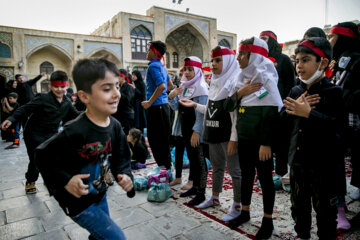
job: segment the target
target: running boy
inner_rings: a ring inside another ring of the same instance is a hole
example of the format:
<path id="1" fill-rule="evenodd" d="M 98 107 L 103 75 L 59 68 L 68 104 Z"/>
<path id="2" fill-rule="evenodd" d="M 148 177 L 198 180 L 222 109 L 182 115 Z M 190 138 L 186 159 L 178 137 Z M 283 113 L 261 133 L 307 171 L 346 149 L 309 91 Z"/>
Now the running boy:
<path id="1" fill-rule="evenodd" d="M 21 120 L 29 117 L 24 130 L 24 138 L 30 162 L 29 161 L 28 169 L 25 175 L 26 179 L 26 183 L 25 190 L 27 194 L 31 194 L 36 193 L 37 190 L 34 183 L 37 181 L 39 174 L 34 158 L 34 150 L 42 143 L 57 133 L 61 121 L 64 122 L 73 119 L 78 115 L 78 111 L 73 106 L 70 99 L 65 96 L 67 85 L 68 87 L 68 77 L 66 73 L 62 71 L 56 71 L 51 74 L 50 83 L 51 91 L 45 94 L 40 94 L 38 95 L 28 103 L 22 106 L 14 112 L 15 113 L 2 123 L 2 128 L 5 129 L 9 128 L 12 124 Z"/>
<path id="2" fill-rule="evenodd" d="M 125 135 L 119 122 L 111 116 L 116 112 L 120 98 L 118 77 L 119 72 L 114 64 L 104 59 L 84 59 L 77 62 L 73 70 L 73 78 L 77 88 L 79 97 L 88 109 L 77 118 L 65 126 L 64 130 L 39 146 L 36 152 L 36 158 L 40 170 L 50 194 L 54 196 L 66 214 L 82 227 L 90 232 L 90 239 L 126 239 L 124 233 L 110 218 L 106 195 L 107 185 L 105 179 L 106 175 L 111 171 L 116 178 L 119 185 L 127 192 L 133 192 L 132 176 L 130 166 L 130 152 Z M 57 153 L 54 157 L 53 151 Z"/>
<path id="3" fill-rule="evenodd" d="M 325 75 L 325 71 L 332 56 L 332 47 L 326 39 L 318 37 L 313 37 L 301 42 L 295 51 L 296 57 L 296 70 L 301 81 L 300 85 L 293 87 L 284 103 L 285 107 L 288 119 L 292 126 L 289 152 L 291 196 L 292 208 L 292 216 L 295 222 L 295 230 L 300 239 L 310 239 L 312 204 L 316 213 L 318 232 L 319 239 L 336 239 L 337 199 L 336 179 L 338 155 L 340 143 L 338 137 L 344 117 L 344 109 L 341 88 L 331 83 Z M 313 105 L 305 96 L 319 94 L 320 101 Z"/>

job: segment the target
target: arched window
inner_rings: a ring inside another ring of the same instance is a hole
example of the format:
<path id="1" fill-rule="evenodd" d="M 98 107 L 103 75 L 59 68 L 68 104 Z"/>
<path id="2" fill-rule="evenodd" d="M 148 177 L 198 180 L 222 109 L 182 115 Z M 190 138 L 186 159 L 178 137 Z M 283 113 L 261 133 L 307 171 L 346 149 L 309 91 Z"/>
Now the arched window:
<path id="1" fill-rule="evenodd" d="M 131 36 L 131 44 L 132 58 L 135 59 L 146 59 L 147 45 L 152 39 L 152 35 L 151 34 L 146 28 L 141 25 L 139 25 L 132 30 L 130 34 Z"/>
<path id="2" fill-rule="evenodd" d="M 50 91 L 50 89 L 49 84 L 50 84 L 49 80 L 43 80 L 41 83 L 41 93 L 46 93 Z"/>
<path id="3" fill-rule="evenodd" d="M 11 50 L 9 46 L 0 42 L 0 58 L 11 58 Z"/>
<path id="4" fill-rule="evenodd" d="M 167 51 L 166 54 L 166 68 L 170 68 L 170 55 Z"/>
<path id="5" fill-rule="evenodd" d="M 40 73 L 52 74 L 50 73 L 54 72 L 54 68 L 53 64 L 49 63 L 51 62 L 46 61 L 44 62 L 40 65 Z"/>
<path id="6" fill-rule="evenodd" d="M 179 66 L 178 53 L 177 52 L 173 52 L 172 56 L 173 58 L 173 64 L 172 62 L 173 68 L 178 68 Z"/>
<path id="7" fill-rule="evenodd" d="M 226 47 L 227 48 L 231 48 L 229 42 L 227 40 L 223 39 L 217 44 L 220 46 Z"/>

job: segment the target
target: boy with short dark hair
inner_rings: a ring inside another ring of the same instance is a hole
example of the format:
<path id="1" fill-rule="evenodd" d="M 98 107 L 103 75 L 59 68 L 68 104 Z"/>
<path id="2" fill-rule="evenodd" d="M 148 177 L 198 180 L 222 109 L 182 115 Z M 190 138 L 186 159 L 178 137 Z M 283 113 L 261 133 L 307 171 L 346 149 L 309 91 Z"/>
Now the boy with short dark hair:
<path id="1" fill-rule="evenodd" d="M 295 51 L 296 57 L 296 70 L 301 81 L 300 85 L 293 87 L 284 102 L 285 108 L 282 112 L 289 122 L 291 127 L 291 133 L 289 153 L 291 196 L 292 208 L 292 216 L 295 222 L 295 230 L 300 239 L 310 239 L 312 204 L 317 216 L 318 238 L 323 239 L 336 239 L 337 215 L 337 194 L 336 183 L 337 165 L 340 142 L 338 136 L 341 131 L 344 113 L 343 108 L 342 92 L 341 88 L 332 84 L 325 74 L 332 56 L 332 47 L 326 39 L 318 37 L 313 37 L 301 42 Z"/>
<path id="2" fill-rule="evenodd" d="M 84 59 L 77 62 L 73 70 L 73 78 L 77 88 L 79 98 L 87 107 L 86 111 L 64 127 L 63 131 L 53 137 L 39 146 L 36 151 L 36 158 L 39 168 L 50 194 L 54 196 L 66 214 L 82 227 L 90 232 L 90 239 L 125 239 L 124 233 L 110 217 L 107 203 L 106 192 L 107 188 L 106 177 L 111 171 L 120 186 L 130 195 L 134 196 L 130 163 L 130 152 L 126 137 L 119 122 L 111 116 L 116 112 L 120 98 L 118 77 L 119 73 L 116 65 L 104 59 Z"/>
<path id="3" fill-rule="evenodd" d="M 29 162 L 28 169 L 25 175 L 26 179 L 26 183 L 25 190 L 27 194 L 31 194 L 36 193 L 37 190 L 35 184 L 39 176 L 39 172 L 34 159 L 34 149 L 42 143 L 58 132 L 61 120 L 63 122 L 74 119 L 79 113 L 72 105 L 71 100 L 64 96 L 68 83 L 68 77 L 66 73 L 62 71 L 56 71 L 51 74 L 50 81 L 50 85 L 51 91 L 44 94 L 39 94 L 32 100 L 15 111 L 14 114 L 2 123 L 2 128 L 6 129 L 11 126 L 13 122 L 18 122 L 22 119 L 29 118 L 24 129 L 24 138 L 29 158 Z"/>
<path id="4" fill-rule="evenodd" d="M 146 109 L 147 129 L 147 136 L 153 155 L 158 166 L 163 166 L 167 169 L 171 169 L 171 162 L 169 158 L 169 137 L 171 133 L 170 130 L 170 110 L 168 104 L 168 97 L 166 93 L 168 81 L 170 79 L 165 68 L 162 64 L 160 60 L 166 52 L 166 44 L 160 41 L 153 41 L 149 43 L 149 47 L 147 53 L 147 60 L 149 60 L 149 66 L 146 73 L 146 99 L 148 100 L 142 102 L 142 106 Z"/>
<path id="5" fill-rule="evenodd" d="M 4 98 L 2 104 L 2 109 L 5 114 L 6 112 L 6 116 L 11 116 L 16 110 L 19 106 L 17 102 L 18 97 L 18 93 L 12 92 L 7 95 L 7 98 Z M 19 130 L 19 124 L 17 123 L 15 124 L 14 124 L 7 130 L 8 134 L 6 135 L 10 137 L 10 138 L 6 140 L 12 140 L 14 143 L 8 146 L 4 148 L 7 149 L 11 149 L 18 148 L 20 143 Z"/>

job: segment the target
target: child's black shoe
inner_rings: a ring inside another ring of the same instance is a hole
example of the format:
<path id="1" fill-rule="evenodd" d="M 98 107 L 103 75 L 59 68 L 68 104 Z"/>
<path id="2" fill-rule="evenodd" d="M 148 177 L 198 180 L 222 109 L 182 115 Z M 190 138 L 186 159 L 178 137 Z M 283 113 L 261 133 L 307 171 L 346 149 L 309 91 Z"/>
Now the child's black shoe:
<path id="1" fill-rule="evenodd" d="M 273 229 L 274 229 L 272 218 L 269 218 L 263 217 L 262 223 L 260 228 L 257 234 L 256 233 L 256 238 L 259 239 L 267 239 L 271 237 Z"/>
<path id="2" fill-rule="evenodd" d="M 190 201 L 186 204 L 189 206 L 195 206 L 201 204 L 205 199 L 205 194 L 201 193 L 197 193 L 195 197 Z"/>
<path id="3" fill-rule="evenodd" d="M 193 187 L 192 188 L 185 192 L 180 194 L 180 197 L 186 197 L 194 195 L 197 193 L 197 189 Z"/>
<path id="4" fill-rule="evenodd" d="M 242 210 L 240 215 L 234 219 L 229 221 L 228 226 L 232 229 L 236 229 L 237 227 L 250 220 L 250 215 L 249 211 L 244 211 Z"/>

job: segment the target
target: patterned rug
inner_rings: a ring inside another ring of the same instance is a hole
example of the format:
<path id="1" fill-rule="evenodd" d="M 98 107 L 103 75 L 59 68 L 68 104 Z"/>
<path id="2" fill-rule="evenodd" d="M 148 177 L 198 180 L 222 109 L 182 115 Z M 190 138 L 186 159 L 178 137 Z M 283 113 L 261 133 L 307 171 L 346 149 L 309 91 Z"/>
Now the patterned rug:
<path id="1" fill-rule="evenodd" d="M 255 236 L 260 226 L 263 215 L 262 192 L 255 182 L 254 185 L 251 207 L 251 220 L 241 226 L 235 231 L 229 229 L 225 223 L 220 220 L 230 209 L 232 205 L 233 193 L 232 188 L 232 184 L 230 175 L 226 171 L 223 186 L 223 191 L 220 195 L 221 206 L 201 210 L 195 207 L 188 207 L 185 203 L 192 198 L 180 198 L 179 195 L 184 190 L 180 190 L 181 185 L 174 186 L 173 189 L 174 196 L 172 198 L 176 201 L 178 205 L 182 205 L 187 214 L 192 214 L 199 218 L 204 218 L 213 220 L 213 226 L 220 231 L 233 234 L 234 239 L 256 239 Z M 283 190 L 278 190 L 276 193 L 274 211 L 273 215 L 275 228 L 273 235 L 270 239 L 292 240 L 296 238 L 296 234 L 293 229 L 294 223 L 291 217 L 290 204 L 290 194 Z M 360 201 L 354 201 L 346 195 L 346 200 L 348 211 L 346 212 L 348 219 L 353 219 L 352 224 L 352 229 L 347 232 L 340 232 L 337 239 L 345 240 L 360 239 L 360 216 L 354 218 L 356 214 L 360 212 Z M 147 168 L 133 171 L 135 177 L 145 177 L 148 172 L 157 167 L 156 163 L 152 160 L 147 162 Z M 211 196 L 212 182 L 212 170 L 209 170 L 206 195 L 207 200 Z M 313 210 L 313 221 L 311 233 L 311 239 L 317 239 L 316 233 L 317 229 L 316 225 L 315 212 Z M 348 182 L 351 172 L 350 159 L 346 159 Z M 188 174 L 188 169 L 183 169 L 183 184 L 185 184 Z M 348 184 L 348 194 L 356 189 Z"/>

